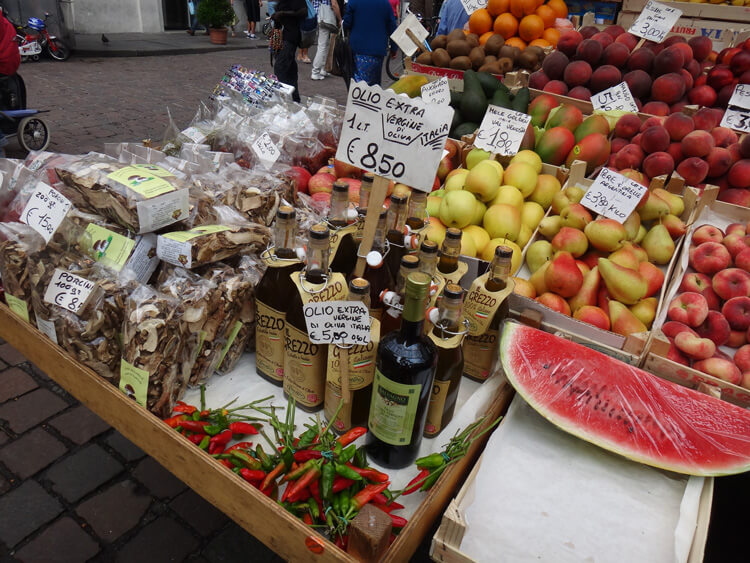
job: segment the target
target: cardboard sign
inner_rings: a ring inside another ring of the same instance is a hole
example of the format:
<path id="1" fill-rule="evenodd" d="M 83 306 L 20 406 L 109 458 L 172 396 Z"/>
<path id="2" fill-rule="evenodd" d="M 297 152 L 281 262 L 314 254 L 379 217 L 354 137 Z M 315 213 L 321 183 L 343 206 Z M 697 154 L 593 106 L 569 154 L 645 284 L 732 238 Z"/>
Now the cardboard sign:
<path id="1" fill-rule="evenodd" d="M 71 202 L 60 193 L 43 182 L 39 182 L 36 188 L 21 214 L 20 221 L 30 226 L 44 238 L 45 242 L 49 242 L 71 207 Z"/>
<path id="2" fill-rule="evenodd" d="M 412 37 L 412 36 L 418 40 L 421 45 L 429 35 L 428 31 L 424 28 L 415 15 L 410 13 L 403 20 L 390 37 L 407 56 L 413 56 L 419 47 Z"/>
<path id="3" fill-rule="evenodd" d="M 678 9 L 661 4 L 652 0 L 649 0 L 643 10 L 628 31 L 632 34 L 647 40 L 659 43 L 663 42 L 669 32 L 682 15 L 682 11 Z"/>
<path id="4" fill-rule="evenodd" d="M 352 301 L 328 301 L 306 304 L 303 309 L 310 340 L 313 344 L 362 345 L 370 343 L 371 332 L 369 310 L 362 302 Z"/>
<path id="5" fill-rule="evenodd" d="M 746 109 L 750 109 L 750 84 L 737 84 L 734 89 L 732 96 L 727 104 L 730 106 L 737 106 Z"/>
<path id="6" fill-rule="evenodd" d="M 258 137 L 252 145 L 252 149 L 261 161 L 266 169 L 270 169 L 276 161 L 282 155 L 268 133 L 264 132 L 261 136 Z"/>
<path id="7" fill-rule="evenodd" d="M 442 77 L 436 81 L 429 82 L 421 87 L 421 98 L 427 103 L 447 105 L 450 103 L 450 92 L 447 78 Z"/>
<path id="8" fill-rule="evenodd" d="M 626 82 L 621 83 L 591 96 L 591 102 L 595 110 L 596 109 L 605 111 L 618 110 L 633 112 L 638 112 L 638 108 L 633 98 L 629 88 Z"/>
<path id="9" fill-rule="evenodd" d="M 385 178 L 399 182 L 421 191 L 430 192 L 450 128 L 454 111 L 450 106 L 427 104 L 419 98 L 412 99 L 383 89 L 379 86 L 369 86 L 363 82 L 352 82 L 349 90 L 346 110 L 336 158 Z"/>
<path id="10" fill-rule="evenodd" d="M 750 133 L 750 110 L 739 107 L 729 107 L 724 114 L 720 124 L 723 127 L 727 127 L 739 132 Z"/>
<path id="11" fill-rule="evenodd" d="M 619 222 L 623 223 L 632 212 L 648 189 L 647 187 L 624 176 L 606 168 L 602 168 L 594 183 L 588 190 L 581 200 L 581 204 L 592 211 Z"/>
<path id="12" fill-rule="evenodd" d="M 83 308 L 96 284 L 93 282 L 64 270 L 56 269 L 44 295 L 45 302 L 65 308 L 76 314 Z"/>
<path id="13" fill-rule="evenodd" d="M 488 4 L 488 0 L 461 0 L 464 8 L 467 14 L 471 15 L 478 9 L 486 8 L 487 4 Z"/>
<path id="14" fill-rule="evenodd" d="M 475 138 L 474 145 L 489 152 L 504 155 L 515 155 L 519 149 L 531 119 L 530 115 L 492 105 L 489 105 Z"/>

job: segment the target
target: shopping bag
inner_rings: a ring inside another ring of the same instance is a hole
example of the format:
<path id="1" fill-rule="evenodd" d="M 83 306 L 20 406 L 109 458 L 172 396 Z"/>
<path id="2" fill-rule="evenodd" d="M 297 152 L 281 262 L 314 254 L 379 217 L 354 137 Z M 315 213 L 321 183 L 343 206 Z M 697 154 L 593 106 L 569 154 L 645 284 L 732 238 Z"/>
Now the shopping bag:
<path id="1" fill-rule="evenodd" d="M 320 4 L 318 10 L 318 24 L 319 28 L 326 30 L 332 33 L 338 33 L 338 22 L 334 12 L 331 6 L 327 4 Z"/>
<path id="2" fill-rule="evenodd" d="M 348 38 L 342 28 L 338 33 L 332 37 L 332 45 L 329 52 L 329 57 L 326 64 L 326 71 L 334 75 L 343 77 L 348 89 L 349 83 L 353 75 L 354 65 L 353 55 Z"/>
<path id="3" fill-rule="evenodd" d="M 307 18 L 302 21 L 300 27 L 301 33 L 300 48 L 308 48 L 314 45 L 317 40 L 317 18 Z"/>

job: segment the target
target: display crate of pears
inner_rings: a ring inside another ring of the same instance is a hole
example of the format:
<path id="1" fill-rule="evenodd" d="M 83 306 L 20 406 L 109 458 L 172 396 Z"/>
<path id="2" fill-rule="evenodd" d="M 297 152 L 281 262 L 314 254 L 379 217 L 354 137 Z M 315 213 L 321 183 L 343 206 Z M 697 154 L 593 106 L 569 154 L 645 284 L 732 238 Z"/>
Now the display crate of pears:
<path id="1" fill-rule="evenodd" d="M 542 327 L 635 365 L 641 364 L 652 338 L 651 325 L 660 313 L 687 228 L 718 188 L 708 187 L 702 195 L 694 188 L 687 187 L 676 177 L 668 182 L 666 177 L 655 177 L 635 211 L 622 224 L 589 211 L 579 202 L 595 180 L 585 178 L 585 163 L 574 162 L 568 178 L 554 199 L 523 254 L 523 262 L 515 278 L 515 290 L 510 303 L 511 310 L 518 315 L 530 310 L 541 317 Z"/>

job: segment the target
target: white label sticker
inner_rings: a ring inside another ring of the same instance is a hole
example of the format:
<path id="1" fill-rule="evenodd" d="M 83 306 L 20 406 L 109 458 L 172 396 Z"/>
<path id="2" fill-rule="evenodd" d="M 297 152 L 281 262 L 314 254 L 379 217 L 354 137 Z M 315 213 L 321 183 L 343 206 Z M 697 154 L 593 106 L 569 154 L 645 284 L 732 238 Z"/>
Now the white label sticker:
<path id="1" fill-rule="evenodd" d="M 750 133 L 750 110 L 737 107 L 730 107 L 725 111 L 720 125 L 723 127 L 727 127 L 739 132 Z"/>
<path id="2" fill-rule="evenodd" d="M 736 106 L 747 109 L 750 109 L 750 84 L 737 84 L 729 101 L 728 106 Z"/>
<path id="3" fill-rule="evenodd" d="M 450 92 L 447 78 L 442 77 L 436 81 L 429 82 L 421 87 L 421 97 L 427 103 L 448 105 L 450 102 Z"/>
<path id="4" fill-rule="evenodd" d="M 632 96 L 632 94 L 626 82 L 621 83 L 591 96 L 591 102 L 595 110 L 596 109 L 605 111 L 618 110 L 634 112 L 638 112 L 638 108 Z"/>
<path id="5" fill-rule="evenodd" d="M 304 306 L 304 313 L 310 341 L 316 344 L 365 345 L 369 343 L 371 334 L 369 310 L 362 302 L 352 301 L 332 301 L 324 302 L 310 303 Z"/>
<path id="6" fill-rule="evenodd" d="M 149 199 L 137 202 L 137 210 L 140 228 L 139 233 L 147 233 L 161 228 L 182 220 L 187 219 L 189 210 L 188 192 L 187 188 L 168 193 Z"/>
<path id="7" fill-rule="evenodd" d="M 165 237 L 159 235 L 157 243 L 157 256 L 162 260 L 171 264 L 183 267 L 188 269 L 192 267 L 192 244 L 188 241 L 182 242 Z"/>
<path id="8" fill-rule="evenodd" d="M 435 176 L 448 135 L 454 110 L 449 106 L 427 104 L 418 98 L 411 99 L 363 82 L 352 82 L 349 90 L 346 110 L 336 158 L 388 179 L 403 183 L 421 191 L 431 192 Z"/>
<path id="9" fill-rule="evenodd" d="M 461 0 L 464 8 L 467 14 L 471 15 L 478 9 L 486 8 L 487 4 L 488 4 L 488 0 Z"/>
<path id="10" fill-rule="evenodd" d="M 595 181 L 581 200 L 581 204 L 592 211 L 619 222 L 623 223 L 633 211 L 644 195 L 648 188 L 642 184 L 606 168 L 602 168 Z"/>
<path id="11" fill-rule="evenodd" d="M 264 132 L 261 136 L 258 137 L 252 145 L 253 150 L 260 160 L 266 169 L 270 169 L 276 161 L 282 155 L 268 133 Z"/>
<path id="12" fill-rule="evenodd" d="M 650 41 L 661 43 L 665 38 L 682 14 L 681 10 L 661 4 L 652 0 L 649 0 L 641 13 L 629 29 L 629 33 Z"/>
<path id="13" fill-rule="evenodd" d="M 52 237 L 71 207 L 71 202 L 60 193 L 42 182 L 38 182 L 37 186 L 21 214 L 20 221 L 30 226 L 35 230 L 48 242 Z"/>
<path id="14" fill-rule="evenodd" d="M 147 284 L 159 263 L 159 259 L 156 253 L 157 239 L 157 235 L 152 233 L 137 237 L 135 247 L 125 267 L 133 272 L 140 283 Z"/>
<path id="15" fill-rule="evenodd" d="M 56 344 L 58 344 L 54 322 L 46 320 L 37 315 L 35 319 L 36 321 L 37 328 L 48 337 Z"/>
<path id="16" fill-rule="evenodd" d="M 532 117 L 526 114 L 496 106 L 490 105 L 485 114 L 475 139 L 474 145 L 489 152 L 504 155 L 515 155 L 519 149 Z"/>
<path id="17" fill-rule="evenodd" d="M 56 269 L 44 295 L 44 301 L 48 303 L 62 307 L 76 314 L 83 308 L 91 293 L 95 286 L 95 282 L 90 281 L 86 279 L 61 269 Z"/>
<path id="18" fill-rule="evenodd" d="M 190 139 L 195 143 L 199 144 L 203 144 L 207 139 L 207 135 L 203 131 L 196 127 L 192 126 L 180 132 L 184 135 Z"/>
<path id="19" fill-rule="evenodd" d="M 429 32 L 424 28 L 415 15 L 410 13 L 407 16 L 391 35 L 391 39 L 396 43 L 407 56 L 412 56 L 419 49 L 417 42 L 421 46 L 425 40 L 429 36 Z"/>

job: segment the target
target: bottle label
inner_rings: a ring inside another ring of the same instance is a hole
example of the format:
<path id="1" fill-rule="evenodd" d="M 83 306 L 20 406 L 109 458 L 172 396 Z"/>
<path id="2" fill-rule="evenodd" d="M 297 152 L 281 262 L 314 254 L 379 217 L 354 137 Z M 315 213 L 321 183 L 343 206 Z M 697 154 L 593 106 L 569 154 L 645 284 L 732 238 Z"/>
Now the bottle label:
<path id="1" fill-rule="evenodd" d="M 437 435 L 442 429 L 442 421 L 444 409 L 451 381 L 450 380 L 442 381 L 435 380 L 433 386 L 428 408 L 428 412 L 425 427 L 425 434 L 432 436 Z"/>
<path id="2" fill-rule="evenodd" d="M 299 403 L 307 407 L 314 407 L 323 402 L 325 390 L 325 373 L 327 354 L 327 346 L 311 343 L 306 333 L 287 323 L 285 327 L 284 356 L 284 391 Z"/>
<path id="3" fill-rule="evenodd" d="M 465 339 L 463 347 L 464 361 L 464 374 L 476 380 L 486 380 L 491 374 L 493 369 L 493 365 L 499 355 L 498 342 L 499 334 L 497 330 L 487 330 L 485 333 L 478 336 L 469 336 Z"/>
<path id="4" fill-rule="evenodd" d="M 443 277 L 446 284 L 451 283 L 455 284 L 459 284 L 460 281 L 466 274 L 468 270 L 468 264 L 460 260 L 457 263 L 457 269 L 453 272 L 446 274 L 440 272 L 439 275 Z"/>
<path id="5" fill-rule="evenodd" d="M 256 364 L 258 369 L 270 377 L 278 381 L 282 381 L 284 377 L 284 350 L 285 324 L 285 314 L 268 306 L 260 301 L 256 301 Z"/>
<path id="6" fill-rule="evenodd" d="M 299 264 L 302 262 L 297 259 L 284 259 L 276 258 L 272 252 L 265 252 L 261 254 L 261 259 L 267 268 L 280 268 L 289 266 L 295 264 Z"/>
<path id="7" fill-rule="evenodd" d="M 501 303 L 511 294 L 514 288 L 514 283 L 512 279 L 508 278 L 506 287 L 500 291 L 494 292 L 489 291 L 485 288 L 485 284 L 489 278 L 489 272 L 475 279 L 465 298 L 463 312 L 463 318 L 467 320 L 469 324 L 469 336 L 478 336 L 486 332 L 494 316 Z"/>
<path id="8" fill-rule="evenodd" d="M 357 232 L 358 227 L 356 223 L 330 232 L 329 243 L 330 241 L 330 251 L 329 260 L 331 264 L 334 260 L 338 249 L 343 239 L 348 235 L 352 235 Z"/>
<path id="9" fill-rule="evenodd" d="M 420 384 L 410 385 L 395 382 L 389 379 L 376 369 L 374 377 L 373 389 L 368 424 L 369 429 L 377 438 L 386 443 L 396 446 L 408 445 L 411 441 L 422 386 Z"/>
<path id="10" fill-rule="evenodd" d="M 120 390 L 143 407 L 147 407 L 147 394 L 150 375 L 148 371 L 136 367 L 125 360 L 121 359 L 120 379 L 119 386 Z"/>
<path id="11" fill-rule="evenodd" d="M 299 292 L 302 299 L 302 304 L 305 305 L 312 303 L 328 301 L 345 300 L 348 294 L 347 284 L 343 274 L 339 273 L 332 273 L 326 282 L 321 284 L 314 284 L 307 281 L 301 281 L 304 276 L 304 272 L 295 272 L 289 275 L 292 281 Z"/>
<path id="12" fill-rule="evenodd" d="M 428 336 L 433 343 L 439 348 L 446 349 L 453 349 L 461 345 L 464 334 L 446 335 L 446 337 L 435 334 L 435 326 Z M 463 326 L 459 326 L 456 332 L 461 332 L 465 329 Z"/>

